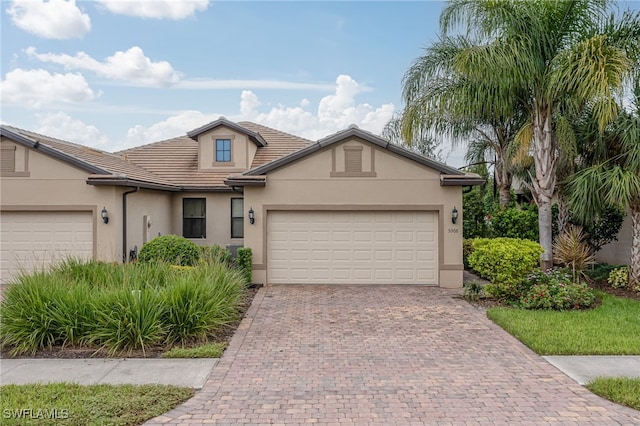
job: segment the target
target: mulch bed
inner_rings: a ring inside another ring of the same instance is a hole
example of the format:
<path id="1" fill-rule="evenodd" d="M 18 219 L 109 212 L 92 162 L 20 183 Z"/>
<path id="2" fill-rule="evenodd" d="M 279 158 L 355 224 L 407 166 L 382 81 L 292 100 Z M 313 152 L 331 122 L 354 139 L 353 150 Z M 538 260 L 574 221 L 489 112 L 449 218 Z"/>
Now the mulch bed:
<path id="1" fill-rule="evenodd" d="M 110 355 L 107 350 L 103 350 L 94 348 L 82 348 L 55 346 L 50 349 L 40 349 L 34 354 L 25 354 L 17 356 L 10 356 L 7 348 L 0 348 L 0 358 L 35 358 L 58 359 L 101 358 L 160 358 L 162 354 L 172 348 L 162 347 L 153 347 L 149 348 L 144 351 L 138 350 L 128 351 Z M 239 305 L 239 319 L 213 335 L 206 341 L 209 343 L 229 343 L 245 314 L 249 308 L 260 286 L 249 286 L 241 298 Z M 201 345 L 206 342 L 199 341 L 185 344 L 185 347 L 192 347 Z"/>

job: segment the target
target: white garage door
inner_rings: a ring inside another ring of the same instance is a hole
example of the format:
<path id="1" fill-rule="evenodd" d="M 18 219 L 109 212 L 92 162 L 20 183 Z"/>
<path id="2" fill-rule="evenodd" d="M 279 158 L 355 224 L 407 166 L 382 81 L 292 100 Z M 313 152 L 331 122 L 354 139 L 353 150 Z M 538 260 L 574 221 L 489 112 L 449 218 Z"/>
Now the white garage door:
<path id="1" fill-rule="evenodd" d="M 93 225 L 91 212 L 5 212 L 0 212 L 0 280 L 3 284 L 11 277 L 21 270 L 30 271 L 37 269 L 46 268 L 54 262 L 62 260 L 70 256 L 85 259 L 93 259 Z"/>
<path id="2" fill-rule="evenodd" d="M 293 212 L 277 211 L 268 213 L 268 282 L 274 284 L 427 284 L 437 285 L 438 268 L 437 212 L 393 211 L 364 212 L 337 211 L 325 212 Z"/>

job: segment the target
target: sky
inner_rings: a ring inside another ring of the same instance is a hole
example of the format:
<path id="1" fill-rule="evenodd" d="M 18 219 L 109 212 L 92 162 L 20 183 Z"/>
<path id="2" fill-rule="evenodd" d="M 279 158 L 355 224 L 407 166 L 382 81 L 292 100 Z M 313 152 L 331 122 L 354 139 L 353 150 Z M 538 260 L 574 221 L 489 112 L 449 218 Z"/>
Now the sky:
<path id="1" fill-rule="evenodd" d="M 223 116 L 234 121 L 247 120 L 315 140 L 355 124 L 378 135 L 395 111 L 402 110 L 401 86 L 403 74 L 426 46 L 437 39 L 439 14 L 446 3 L 438 1 L 258 1 L 158 0 L 149 1 L 0 0 L 1 11 L 0 96 L 0 122 L 112 152 L 177 136 Z M 460 150 L 449 153 L 445 148 L 446 162 L 457 167 L 464 165 Z M 640 9 L 640 1 L 626 3 Z"/>

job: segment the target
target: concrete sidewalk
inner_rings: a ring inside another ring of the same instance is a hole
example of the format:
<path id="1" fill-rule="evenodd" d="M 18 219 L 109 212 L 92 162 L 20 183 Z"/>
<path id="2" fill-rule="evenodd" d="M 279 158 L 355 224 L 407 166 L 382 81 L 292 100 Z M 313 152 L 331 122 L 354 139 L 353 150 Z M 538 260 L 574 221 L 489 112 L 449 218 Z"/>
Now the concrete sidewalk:
<path id="1" fill-rule="evenodd" d="M 205 358 L 199 359 L 140 359 L 128 358 L 114 359 L 93 358 L 89 359 L 0 359 L 0 384 L 18 384 L 60 382 L 71 382 L 84 385 L 95 384 L 163 384 L 190 387 L 198 390 L 202 388 L 214 366 L 218 363 L 218 359 Z"/>
<path id="2" fill-rule="evenodd" d="M 543 358 L 581 385 L 585 385 L 597 377 L 617 377 L 640 378 L 640 356 L 543 356 Z"/>
<path id="3" fill-rule="evenodd" d="M 170 384 L 194 388 L 198 390 L 202 388 L 214 367 L 218 363 L 218 359 L 144 359 L 131 358 L 113 359 L 91 358 L 89 359 L 0 359 L 0 384 L 18 384 L 56 382 L 72 382 L 82 384 Z M 622 377 L 635 378 L 640 377 L 640 356 L 543 356 L 543 358 L 579 384 L 584 385 L 598 377 Z"/>

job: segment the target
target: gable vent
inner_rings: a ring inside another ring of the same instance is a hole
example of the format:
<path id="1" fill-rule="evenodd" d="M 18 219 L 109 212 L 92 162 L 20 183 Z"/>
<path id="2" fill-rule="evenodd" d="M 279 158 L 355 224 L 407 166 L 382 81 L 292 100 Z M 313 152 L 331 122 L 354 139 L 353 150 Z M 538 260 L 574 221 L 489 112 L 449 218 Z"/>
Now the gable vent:
<path id="1" fill-rule="evenodd" d="M 345 147 L 345 172 L 362 172 L 362 147 Z"/>

